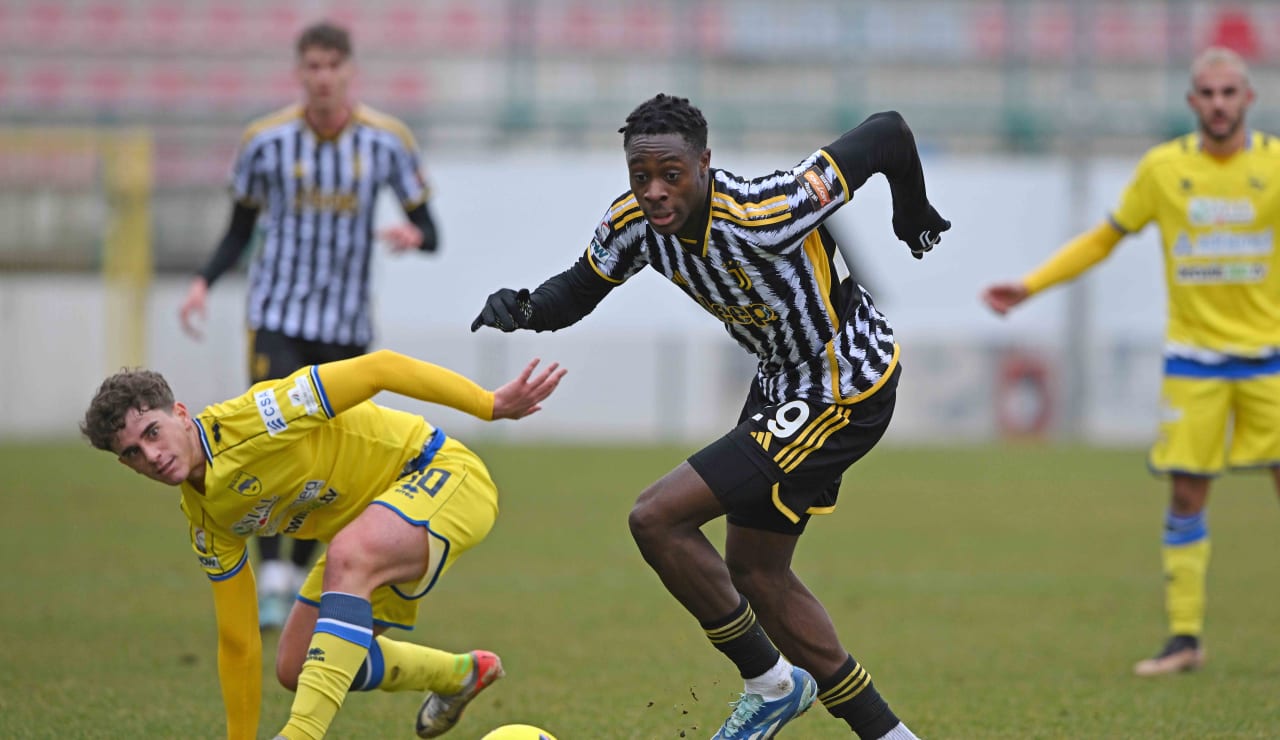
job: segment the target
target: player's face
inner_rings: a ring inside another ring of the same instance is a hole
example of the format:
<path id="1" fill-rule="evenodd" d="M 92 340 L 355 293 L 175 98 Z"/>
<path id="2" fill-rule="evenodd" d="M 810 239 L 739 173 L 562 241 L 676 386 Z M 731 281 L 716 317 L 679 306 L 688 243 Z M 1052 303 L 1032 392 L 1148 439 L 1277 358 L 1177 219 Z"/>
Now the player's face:
<path id="1" fill-rule="evenodd" d="M 177 402 L 171 410 L 152 409 L 141 411 L 132 408 L 126 413 L 124 426 L 116 435 L 113 447 L 122 463 L 141 475 L 168 485 L 178 485 L 188 478 L 195 465 L 204 463 L 203 454 L 191 433 L 190 420 L 185 406 Z"/>
<path id="2" fill-rule="evenodd" d="M 1206 137 L 1217 142 L 1228 141 L 1242 129 L 1247 109 L 1254 99 L 1254 93 L 1243 73 L 1233 65 L 1223 63 L 1209 66 L 1195 75 L 1192 88 L 1188 93 L 1188 102 L 1197 116 L 1201 133 Z"/>
<path id="3" fill-rule="evenodd" d="M 353 66 L 349 57 L 337 50 L 316 46 L 311 46 L 304 50 L 298 60 L 297 74 L 303 87 L 307 108 L 314 110 L 334 111 L 346 105 L 348 89 L 353 72 Z"/>
<path id="4" fill-rule="evenodd" d="M 696 151 L 680 134 L 655 134 L 634 136 L 626 148 L 630 187 L 650 225 L 658 232 L 665 235 L 675 234 L 688 225 L 694 226 L 705 207 L 708 189 L 710 150 Z M 687 234 L 696 238 L 701 234 Z"/>

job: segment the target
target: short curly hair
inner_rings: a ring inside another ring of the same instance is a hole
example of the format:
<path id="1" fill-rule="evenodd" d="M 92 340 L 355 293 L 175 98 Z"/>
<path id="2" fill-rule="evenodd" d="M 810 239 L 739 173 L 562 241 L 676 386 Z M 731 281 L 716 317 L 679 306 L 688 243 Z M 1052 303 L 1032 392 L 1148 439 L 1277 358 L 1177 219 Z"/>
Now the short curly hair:
<path id="1" fill-rule="evenodd" d="M 116 434 L 125 426 L 126 415 L 130 410 L 145 411 L 155 409 L 167 410 L 173 406 L 175 401 L 171 388 L 162 375 L 154 371 L 142 369 L 124 369 L 103 381 L 94 396 L 80 426 L 81 432 L 95 448 L 114 452 L 112 445 Z"/>
<path id="2" fill-rule="evenodd" d="M 708 134 L 707 122 L 701 111 L 686 98 L 660 93 L 637 106 L 627 117 L 625 125 L 618 130 L 624 137 L 624 148 L 638 135 L 679 134 L 693 148 L 700 152 L 706 149 Z"/>

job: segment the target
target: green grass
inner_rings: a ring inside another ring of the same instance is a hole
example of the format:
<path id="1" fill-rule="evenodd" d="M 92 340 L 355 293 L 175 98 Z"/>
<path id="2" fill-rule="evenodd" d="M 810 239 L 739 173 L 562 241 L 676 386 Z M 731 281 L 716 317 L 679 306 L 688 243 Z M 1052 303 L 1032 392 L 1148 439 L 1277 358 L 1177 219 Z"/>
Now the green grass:
<path id="1" fill-rule="evenodd" d="M 1166 486 L 1144 473 L 1141 451 L 1008 446 L 970 449 L 880 449 L 847 474 L 838 513 L 815 521 L 801 543 L 795 568 L 828 607 L 851 651 L 867 666 L 892 706 L 922 736 L 932 738 L 1274 738 L 1280 725 L 1280 536 L 1280 513 L 1267 476 L 1228 477 L 1214 490 L 1207 667 L 1200 673 L 1149 681 L 1129 676 L 1131 663 L 1157 649 L 1164 632 L 1158 546 Z M 488 541 L 465 557 L 425 604 L 413 639 L 456 651 L 482 646 L 502 653 L 509 677 L 480 699 L 450 738 L 473 740 L 500 723 L 527 722 L 551 728 L 561 740 L 709 738 L 741 686 L 735 673 L 642 562 L 628 535 L 625 516 L 637 492 L 690 451 L 670 448 L 528 448 L 479 445 L 503 491 L 503 512 Z M 223 735 L 209 589 L 189 549 L 174 493 L 136 477 L 106 455 L 78 445 L 0 447 L 0 738 L 215 738 Z M 419 697 L 376 693 L 351 696 L 330 733 L 335 738 L 408 738 Z M 850 734 L 820 708 L 790 726 L 788 738 L 850 738 Z M 283 723 L 290 697 L 265 674 L 263 737 Z"/>

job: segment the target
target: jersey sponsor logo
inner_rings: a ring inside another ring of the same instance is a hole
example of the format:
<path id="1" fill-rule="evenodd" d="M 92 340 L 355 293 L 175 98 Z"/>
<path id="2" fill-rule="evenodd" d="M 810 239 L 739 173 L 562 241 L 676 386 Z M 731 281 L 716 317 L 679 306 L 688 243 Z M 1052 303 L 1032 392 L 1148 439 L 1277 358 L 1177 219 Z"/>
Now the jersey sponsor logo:
<path id="1" fill-rule="evenodd" d="M 1186 233 L 1180 233 L 1171 250 L 1175 256 L 1263 256 L 1270 255 L 1274 248 L 1273 232 L 1270 228 L 1255 232 L 1215 231 L 1199 235 L 1193 241 Z"/>
<path id="2" fill-rule="evenodd" d="M 259 479 L 246 471 L 241 470 L 236 472 L 228 486 L 232 490 L 241 495 L 248 497 L 256 497 L 260 495 L 262 491 L 262 485 Z"/>
<path id="3" fill-rule="evenodd" d="M 744 306 L 729 306 L 711 301 L 698 295 L 697 300 L 706 310 L 714 315 L 723 322 L 743 325 L 766 326 L 778 320 L 778 314 L 766 304 L 760 303 L 755 303 Z"/>
<path id="4" fill-rule="evenodd" d="M 593 238 L 590 244 L 590 250 L 592 255 L 596 262 L 602 264 L 606 262 L 610 259 L 610 254 L 605 248 L 600 240 Z"/>
<path id="5" fill-rule="evenodd" d="M 1187 207 L 1187 219 L 1193 226 L 1209 226 L 1235 224 L 1252 224 L 1257 216 L 1253 203 L 1246 199 L 1235 199 L 1197 197 L 1189 199 Z"/>
<path id="6" fill-rule="evenodd" d="M 299 511 L 298 504 L 303 502 L 302 497 L 284 513 L 289 519 L 284 528 L 279 530 L 284 534 L 291 534 L 297 532 L 303 525 L 310 514 L 336 500 L 341 494 L 330 487 L 325 494 L 314 500 L 306 500 Z M 324 482 L 320 482 L 322 487 Z"/>
<path id="7" fill-rule="evenodd" d="M 1175 279 L 1178 284 L 1258 283 L 1264 280 L 1267 274 L 1267 267 L 1266 263 L 1250 262 L 1212 262 L 1214 263 L 1187 265 L 1179 264 L 1176 269 Z"/>
<path id="8" fill-rule="evenodd" d="M 324 487 L 326 481 L 322 480 L 307 480 L 303 488 L 295 500 L 300 503 L 309 501 L 317 496 L 318 492 Z"/>
<path id="9" fill-rule="evenodd" d="M 258 412 L 269 434 L 274 436 L 287 430 L 288 424 L 277 402 L 273 389 L 268 388 L 257 392 L 254 397 Z"/>
<path id="10" fill-rule="evenodd" d="M 222 571 L 219 559 L 215 556 L 210 555 L 199 557 L 200 566 L 208 570 Z"/>
<path id="11" fill-rule="evenodd" d="M 359 195 L 355 193 L 325 192 L 316 188 L 304 188 L 296 194 L 295 211 L 311 210 L 349 215 L 355 214 L 359 207 Z"/>
<path id="12" fill-rule="evenodd" d="M 307 376 L 298 376 L 295 380 L 295 387 L 288 390 L 288 397 L 293 407 L 304 407 L 307 414 L 311 415 L 317 413 L 319 409 L 319 404 Z"/>
<path id="13" fill-rule="evenodd" d="M 257 503 L 253 508 L 231 527 L 232 532 L 240 536 L 246 536 L 255 532 L 260 533 L 266 532 L 271 509 L 279 498 L 274 496 Z"/>
<path id="14" fill-rule="evenodd" d="M 830 191 L 831 184 L 819 167 L 815 165 L 805 170 L 797 180 L 809 198 L 820 208 L 825 206 L 831 202 L 832 198 Z"/>

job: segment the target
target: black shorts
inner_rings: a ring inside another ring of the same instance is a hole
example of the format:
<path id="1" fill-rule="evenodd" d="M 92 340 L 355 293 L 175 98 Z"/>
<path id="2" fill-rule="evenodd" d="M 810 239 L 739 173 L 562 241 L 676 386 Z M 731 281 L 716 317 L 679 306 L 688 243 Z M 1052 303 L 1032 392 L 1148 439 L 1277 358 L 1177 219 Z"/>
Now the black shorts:
<path id="1" fill-rule="evenodd" d="M 765 400 L 754 382 L 737 427 L 687 459 L 726 509 L 728 520 L 733 525 L 795 535 L 802 533 L 811 515 L 834 511 L 843 472 L 875 446 L 888 428 L 895 404 L 900 364 L 873 395 L 851 405 L 812 403 L 803 399 L 771 404 Z"/>
<path id="2" fill-rule="evenodd" d="M 249 372 L 251 384 L 270 379 L 284 378 L 301 367 L 351 358 L 366 353 L 366 345 L 346 345 L 312 341 L 291 337 L 275 331 L 258 330 L 250 332 Z"/>

